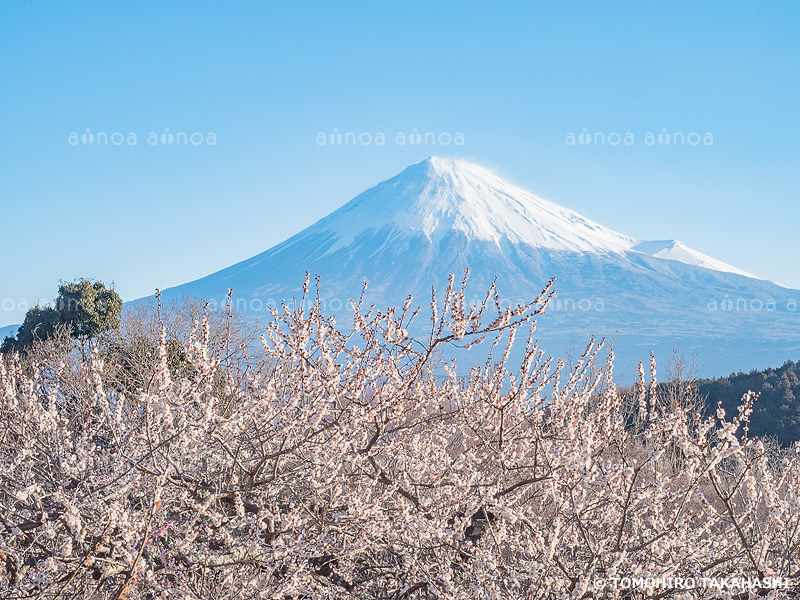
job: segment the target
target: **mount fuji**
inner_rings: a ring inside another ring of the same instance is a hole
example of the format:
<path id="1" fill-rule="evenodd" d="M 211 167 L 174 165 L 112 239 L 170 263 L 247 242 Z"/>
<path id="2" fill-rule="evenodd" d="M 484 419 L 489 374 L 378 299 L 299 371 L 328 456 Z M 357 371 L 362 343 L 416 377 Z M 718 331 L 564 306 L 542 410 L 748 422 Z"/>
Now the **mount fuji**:
<path id="1" fill-rule="evenodd" d="M 265 307 L 299 295 L 306 270 L 321 277 L 320 295 L 328 313 L 347 314 L 350 298 L 357 297 L 365 280 L 368 284 L 367 300 L 381 307 L 400 304 L 412 293 L 417 305 L 429 303 L 431 286 L 443 289 L 451 272 L 458 277 L 470 268 L 469 289 L 477 299 L 497 276 L 498 291 L 508 303 L 528 302 L 536 297 L 549 279 L 555 275 L 556 298 L 538 322 L 539 345 L 554 356 L 577 355 L 591 337 L 605 337 L 613 345 L 622 377 L 632 379 L 636 362 L 647 359 L 653 349 L 662 366 L 675 349 L 688 361 L 694 356 L 697 375 L 708 376 L 777 365 L 800 356 L 800 292 L 757 277 L 690 248 L 676 240 L 646 241 L 613 231 L 576 213 L 508 183 L 482 167 L 463 161 L 431 157 L 366 191 L 318 222 L 265 252 L 203 278 L 162 292 L 165 300 L 196 296 L 223 305 L 228 288 L 233 288 L 237 309 L 265 315 Z"/>

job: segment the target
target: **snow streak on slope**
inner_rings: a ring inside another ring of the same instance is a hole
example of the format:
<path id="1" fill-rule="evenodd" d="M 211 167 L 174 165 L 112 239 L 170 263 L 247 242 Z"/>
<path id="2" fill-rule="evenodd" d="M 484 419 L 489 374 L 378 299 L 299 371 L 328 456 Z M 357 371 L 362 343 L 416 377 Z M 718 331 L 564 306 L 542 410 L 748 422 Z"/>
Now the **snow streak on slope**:
<path id="1" fill-rule="evenodd" d="M 720 271 L 733 273 L 753 278 L 756 276 L 692 249 L 677 240 L 664 240 L 662 241 L 650 241 L 642 242 L 632 247 L 633 250 L 647 254 L 654 257 L 675 260 L 691 265 Z"/>

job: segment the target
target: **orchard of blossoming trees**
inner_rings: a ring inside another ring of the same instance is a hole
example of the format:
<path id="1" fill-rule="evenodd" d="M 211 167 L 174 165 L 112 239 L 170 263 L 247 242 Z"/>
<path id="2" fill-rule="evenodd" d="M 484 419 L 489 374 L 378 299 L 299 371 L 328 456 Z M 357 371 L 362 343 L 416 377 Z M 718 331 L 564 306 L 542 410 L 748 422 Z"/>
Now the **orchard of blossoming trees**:
<path id="1" fill-rule="evenodd" d="M 612 378 L 613 356 L 592 343 L 575 366 L 547 359 L 534 342 L 534 325 L 552 296 L 549 287 L 532 304 L 504 310 L 493 286 L 481 307 L 466 307 L 464 285 L 451 285 L 423 311 L 406 306 L 382 312 L 354 301 L 352 322 L 337 323 L 312 302 L 309 309 L 282 306 L 264 328 L 263 357 L 232 360 L 232 343 L 214 338 L 207 316 L 198 317 L 193 333 L 177 351 L 164 332 L 153 343 L 151 375 L 121 382 L 122 361 L 98 347 L 84 364 L 74 352 L 2 356 L 0 364 L 0 598 L 393 599 L 798 597 L 793 579 L 800 576 L 800 457 L 795 449 L 777 449 L 746 434 L 753 396 L 745 396 L 737 413 L 703 417 L 689 388 L 667 397 L 656 384 L 654 360 L 633 390 L 618 390 Z M 488 360 L 467 374 L 439 357 L 443 346 L 467 351 L 479 342 Z M 408 323 L 430 318 L 430 336 L 411 340 Z M 521 364 L 510 364 L 514 341 L 526 345 Z"/>

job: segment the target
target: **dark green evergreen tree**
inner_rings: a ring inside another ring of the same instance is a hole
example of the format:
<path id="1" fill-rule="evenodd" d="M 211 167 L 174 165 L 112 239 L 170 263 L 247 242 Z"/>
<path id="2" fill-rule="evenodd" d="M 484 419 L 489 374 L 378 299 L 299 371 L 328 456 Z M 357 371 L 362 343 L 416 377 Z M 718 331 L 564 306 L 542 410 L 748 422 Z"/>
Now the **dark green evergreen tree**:
<path id="1" fill-rule="evenodd" d="M 706 398 L 706 406 L 709 414 L 713 414 L 719 400 L 729 416 L 736 415 L 739 403 L 743 395 L 749 391 L 758 392 L 760 396 L 753 407 L 749 429 L 750 436 L 766 436 L 775 438 L 782 444 L 788 445 L 800 440 L 800 362 L 787 361 L 781 367 L 735 374 L 723 378 L 697 381 L 698 392 Z"/>
<path id="2" fill-rule="evenodd" d="M 2 348 L 2 352 L 18 351 L 22 351 L 38 340 L 44 340 L 50 338 L 54 333 L 56 328 L 61 322 L 59 312 L 50 307 L 42 307 L 37 305 L 28 311 L 23 322 L 19 328 L 16 337 L 8 337 L 3 341 Z"/>
<path id="3" fill-rule="evenodd" d="M 122 300 L 113 288 L 107 288 L 104 283 L 85 279 L 81 279 L 75 282 L 61 284 L 53 307 L 45 307 L 37 306 L 29 310 L 15 337 L 9 337 L 4 340 L 0 349 L 4 352 L 16 351 L 23 352 L 38 340 L 45 340 L 52 337 L 57 327 L 63 325 L 69 327 L 71 337 L 77 339 L 83 346 L 89 340 L 104 332 L 118 328 L 122 309 Z"/>
<path id="4" fill-rule="evenodd" d="M 71 324 L 71 335 L 82 342 L 95 337 L 101 333 L 118 328 L 122 309 L 122 301 L 117 293 L 112 289 L 108 288 L 101 282 L 92 281 L 87 279 L 81 279 L 76 282 L 61 284 L 55 304 L 62 323 Z"/>

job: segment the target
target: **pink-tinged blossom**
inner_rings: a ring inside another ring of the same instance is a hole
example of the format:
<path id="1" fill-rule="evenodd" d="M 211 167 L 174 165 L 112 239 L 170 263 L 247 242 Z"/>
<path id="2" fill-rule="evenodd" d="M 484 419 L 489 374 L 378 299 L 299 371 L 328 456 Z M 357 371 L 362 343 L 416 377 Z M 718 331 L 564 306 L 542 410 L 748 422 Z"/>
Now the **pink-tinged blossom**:
<path id="1" fill-rule="evenodd" d="M 243 365 L 228 362 L 224 345 L 212 341 L 208 316 L 202 316 L 181 352 L 187 367 L 178 371 L 170 363 L 165 329 L 161 326 L 152 382 L 137 389 L 118 389 L 107 380 L 108 365 L 97 349 L 79 366 L 24 363 L 15 355 L 0 358 L 0 597 L 172 598 L 377 599 L 524 599 L 625 597 L 624 589 L 598 588 L 595 581 L 626 577 L 797 577 L 800 518 L 800 454 L 780 451 L 746 435 L 755 396 L 746 395 L 733 421 L 722 411 L 701 417 L 691 405 L 666 398 L 657 382 L 653 355 L 647 382 L 644 364 L 630 393 L 614 384 L 612 350 L 603 358 L 604 341 L 592 340 L 572 368 L 545 355 L 535 341 L 536 322 L 552 296 L 552 282 L 532 304 L 502 308 L 494 283 L 480 306 L 467 306 L 466 282 L 451 277 L 439 301 L 433 292 L 428 338 L 412 339 L 413 298 L 400 309 L 379 310 L 354 299 L 352 326 L 342 331 L 324 312 L 307 276 L 302 303 L 278 306 L 263 331 L 260 356 Z M 473 367 L 467 374 L 452 362 L 436 363 L 438 348 L 469 349 Z M 651 596 L 678 598 L 710 597 L 699 590 L 658 589 Z M 793 591 L 778 588 L 771 598 L 790 598 Z"/>

